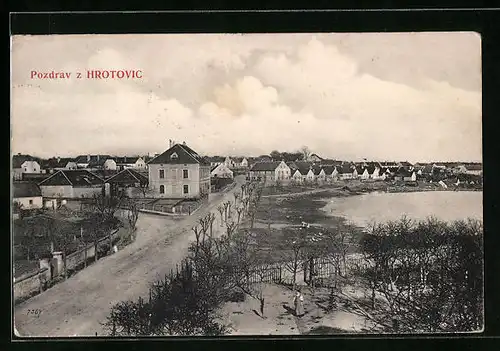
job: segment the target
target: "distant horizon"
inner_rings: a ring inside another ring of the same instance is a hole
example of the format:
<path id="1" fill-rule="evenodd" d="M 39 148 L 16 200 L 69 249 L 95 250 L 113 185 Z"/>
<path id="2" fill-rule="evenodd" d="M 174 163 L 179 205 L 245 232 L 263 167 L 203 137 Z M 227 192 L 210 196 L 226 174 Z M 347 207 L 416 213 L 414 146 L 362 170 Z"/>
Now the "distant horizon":
<path id="1" fill-rule="evenodd" d="M 104 150 L 113 155 L 137 153 L 142 154 L 165 151 L 169 139 L 185 141 L 195 150 L 211 155 L 261 155 L 271 150 L 292 149 L 306 145 L 315 153 L 347 160 L 378 159 L 413 160 L 482 159 L 482 118 L 481 37 L 475 32 L 408 32 L 402 33 L 176 34 L 78 35 L 11 36 L 11 149 L 24 154 L 35 149 L 43 158 L 52 155 L 96 154 Z M 96 72 L 113 72 L 115 78 L 97 78 Z"/>
<path id="2" fill-rule="evenodd" d="M 397 159 L 370 159 L 366 158 L 366 160 L 362 158 L 352 159 L 346 159 L 324 156 L 314 152 L 310 154 L 316 154 L 323 159 L 328 160 L 356 162 L 409 162 L 413 164 L 420 163 L 482 163 L 482 160 L 430 160 L 421 160 Z M 63 155 L 44 157 L 38 156 L 33 153 L 13 153 L 12 157 L 20 154 L 44 160 L 56 158 L 66 158 L 75 159 L 80 156 L 88 155 L 92 156 L 98 153 L 71 155 Z M 229 156 L 231 158 L 257 158 L 261 156 L 270 156 L 271 153 L 255 155 L 243 155 L 203 154 L 194 149 L 200 156 L 207 157 L 225 157 Z M 155 157 L 154 153 L 144 154 L 130 154 L 126 155 L 122 154 L 116 154 L 103 152 L 98 155 L 108 155 L 112 157 L 143 157 L 147 156 L 151 157 Z M 294 153 L 299 151 L 279 151 L 282 152 Z M 163 151 L 156 153 L 159 155 L 168 149 L 168 148 Z"/>

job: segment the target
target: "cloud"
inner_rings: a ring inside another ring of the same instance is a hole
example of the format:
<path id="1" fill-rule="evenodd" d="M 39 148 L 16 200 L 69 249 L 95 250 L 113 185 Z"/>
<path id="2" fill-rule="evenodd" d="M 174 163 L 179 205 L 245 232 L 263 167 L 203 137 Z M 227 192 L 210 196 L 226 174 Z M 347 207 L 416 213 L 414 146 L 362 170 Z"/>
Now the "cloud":
<path id="1" fill-rule="evenodd" d="M 163 40 L 162 36 L 106 38 L 89 45 L 85 55 L 69 59 L 61 63 L 64 69 L 135 67 L 144 69 L 145 79 L 136 82 L 108 81 L 37 82 L 34 86 L 27 86 L 18 67 L 12 96 L 13 116 L 13 149 L 17 152 L 38 153 L 45 156 L 94 152 L 128 154 L 133 153 L 162 152 L 168 145 L 168 138 L 186 142 L 202 154 L 264 154 L 274 149 L 294 151 L 305 144 L 320 155 L 340 159 L 358 159 L 363 158 L 413 160 L 477 159 L 481 157 L 481 93 L 457 88 L 448 82 L 425 78 L 418 87 L 381 79 L 361 69 L 356 58 L 345 54 L 321 36 L 304 41 L 305 35 L 294 42 L 289 35 L 277 42 L 266 36 L 254 40 L 247 36 L 179 36 Z"/>

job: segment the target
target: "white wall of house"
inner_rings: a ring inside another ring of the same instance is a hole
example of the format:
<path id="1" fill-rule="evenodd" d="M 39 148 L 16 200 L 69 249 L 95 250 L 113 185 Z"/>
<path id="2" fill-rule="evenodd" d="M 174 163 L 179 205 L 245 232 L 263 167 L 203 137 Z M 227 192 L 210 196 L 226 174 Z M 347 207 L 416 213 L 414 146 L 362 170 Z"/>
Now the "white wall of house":
<path id="1" fill-rule="evenodd" d="M 41 168 L 37 161 L 25 161 L 21 166 L 22 172 L 25 173 L 41 173 Z"/>
<path id="2" fill-rule="evenodd" d="M 43 198 L 44 197 L 59 197 L 70 198 L 74 197 L 73 194 L 73 187 L 69 185 L 49 185 L 47 186 L 43 184 L 39 186 L 41 190 Z"/>
<path id="3" fill-rule="evenodd" d="M 198 164 L 150 164 L 148 168 L 149 170 L 149 186 L 155 197 L 166 198 L 190 198 L 199 197 L 202 193 L 210 193 L 210 166 L 201 166 Z"/>
<path id="4" fill-rule="evenodd" d="M 297 183 L 302 183 L 304 178 L 302 174 L 301 174 L 299 170 L 297 170 L 293 173 L 292 180 Z"/>
<path id="5" fill-rule="evenodd" d="M 380 169 L 377 167 L 376 167 L 372 174 L 369 176 L 373 179 L 380 179 Z"/>
<path id="6" fill-rule="evenodd" d="M 18 202 L 21 206 L 22 204 L 22 209 L 31 209 L 42 208 L 43 206 L 42 196 L 36 196 L 34 197 L 28 197 L 14 198 L 13 201 Z"/>
<path id="7" fill-rule="evenodd" d="M 134 168 L 139 169 L 145 169 L 147 168 L 146 161 L 145 163 L 144 159 L 140 158 L 135 162 Z"/>
<path id="8" fill-rule="evenodd" d="M 305 177 L 305 180 L 309 182 L 310 182 L 314 181 L 315 177 L 314 172 L 310 169 L 307 173 Z"/>
<path id="9" fill-rule="evenodd" d="M 327 177 L 326 178 L 326 174 L 322 168 L 320 172 L 317 177 L 319 181 L 325 181 Z"/>
<path id="10" fill-rule="evenodd" d="M 117 170 L 117 165 L 115 161 L 116 160 L 111 159 L 107 159 L 104 163 L 103 165 L 103 169 L 108 170 Z"/>
<path id="11" fill-rule="evenodd" d="M 279 165 L 277 167 L 274 172 L 275 174 L 275 180 L 289 180 L 291 176 L 291 170 L 290 168 L 285 162 L 281 161 Z"/>
<path id="12" fill-rule="evenodd" d="M 233 178 L 233 171 L 228 168 L 225 164 L 219 164 L 212 172 L 211 170 L 211 175 L 212 177 L 225 178 Z"/>
<path id="13" fill-rule="evenodd" d="M 66 164 L 65 169 L 74 170 L 76 170 L 78 167 L 76 163 L 72 161 L 71 161 Z"/>
<path id="14" fill-rule="evenodd" d="M 94 194 L 98 195 L 102 193 L 102 185 L 93 185 L 95 186 L 87 187 L 73 187 L 73 197 L 76 198 L 83 198 L 81 197 L 88 198 L 93 197 Z"/>
<path id="15" fill-rule="evenodd" d="M 363 172 L 360 176 L 360 179 L 366 180 L 370 178 L 368 170 L 365 168 Z"/>
<path id="16" fill-rule="evenodd" d="M 244 159 L 242 160 L 240 166 L 245 168 L 248 167 L 248 160 L 246 158 L 242 158 Z"/>

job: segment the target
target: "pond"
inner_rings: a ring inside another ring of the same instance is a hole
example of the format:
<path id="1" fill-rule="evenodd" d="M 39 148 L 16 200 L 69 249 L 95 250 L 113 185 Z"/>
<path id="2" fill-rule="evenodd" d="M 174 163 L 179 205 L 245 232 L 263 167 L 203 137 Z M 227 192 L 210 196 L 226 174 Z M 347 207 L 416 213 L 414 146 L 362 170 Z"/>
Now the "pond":
<path id="1" fill-rule="evenodd" d="M 347 197 L 326 199 L 327 205 L 321 209 L 329 215 L 343 217 L 359 226 L 366 226 L 374 221 L 381 222 L 400 219 L 404 215 L 414 220 L 423 219 L 432 216 L 442 220 L 449 221 L 470 218 L 482 220 L 483 216 L 482 191 L 429 191 L 427 192 L 392 193 L 383 193 L 379 192 Z"/>

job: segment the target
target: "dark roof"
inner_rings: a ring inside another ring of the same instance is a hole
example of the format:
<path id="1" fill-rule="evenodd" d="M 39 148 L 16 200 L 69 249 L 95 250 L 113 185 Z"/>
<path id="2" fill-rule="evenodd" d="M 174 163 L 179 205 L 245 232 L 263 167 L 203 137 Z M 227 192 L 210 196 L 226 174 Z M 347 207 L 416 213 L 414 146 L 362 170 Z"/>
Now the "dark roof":
<path id="1" fill-rule="evenodd" d="M 112 158 L 110 155 L 79 155 L 75 160 L 76 163 L 96 163 L 101 162 L 101 159 L 104 159 L 103 163 L 106 159 Z M 89 156 L 90 156 L 90 160 L 88 160 Z"/>
<path id="2" fill-rule="evenodd" d="M 343 164 L 342 166 L 337 168 L 339 174 L 346 174 L 353 173 L 353 168 L 348 164 Z"/>
<path id="3" fill-rule="evenodd" d="M 315 153 L 312 154 L 308 157 L 312 158 L 315 157 L 313 158 L 317 158 L 321 160 L 322 160 L 324 159 Z"/>
<path id="4" fill-rule="evenodd" d="M 22 181 L 24 182 L 14 182 L 13 185 L 13 198 L 33 197 L 37 197 L 42 196 L 41 191 L 39 187 L 36 183 L 32 182 Z"/>
<path id="5" fill-rule="evenodd" d="M 100 169 L 98 170 L 96 170 L 92 171 L 92 173 L 105 180 L 115 175 L 119 172 L 118 170 Z"/>
<path id="6" fill-rule="evenodd" d="M 296 161 L 295 163 L 296 167 L 302 175 L 306 175 L 313 166 L 312 163 L 305 161 Z"/>
<path id="7" fill-rule="evenodd" d="M 404 162 L 400 162 L 401 165 L 406 167 L 410 167 L 413 166 L 410 162 L 406 161 L 402 161 Z"/>
<path id="8" fill-rule="evenodd" d="M 103 179 L 93 173 L 86 170 L 59 170 L 48 178 L 39 183 L 40 186 L 59 185 L 84 186 L 103 184 Z"/>
<path id="9" fill-rule="evenodd" d="M 365 169 L 365 167 L 357 166 L 355 168 L 358 174 L 359 175 L 363 174 Z"/>
<path id="10" fill-rule="evenodd" d="M 50 158 L 50 159 L 42 161 L 43 164 L 41 166 L 44 168 L 64 168 L 70 162 L 74 162 L 72 158 Z"/>
<path id="11" fill-rule="evenodd" d="M 312 167 L 312 168 L 314 175 L 317 175 L 315 176 L 319 175 L 322 169 L 322 167 L 316 165 Z"/>
<path id="12" fill-rule="evenodd" d="M 49 177 L 50 175 L 51 177 L 51 173 L 23 173 L 22 176 L 22 180 L 27 181 L 34 181 L 35 183 L 39 183 L 40 181 Z"/>
<path id="13" fill-rule="evenodd" d="M 410 171 L 404 167 L 400 167 L 395 173 L 396 176 L 411 177 L 413 172 Z"/>
<path id="14" fill-rule="evenodd" d="M 116 183 L 129 184 L 133 183 L 148 184 L 148 177 L 134 170 L 130 169 L 127 169 L 123 170 L 111 177 L 106 180 L 107 183 Z"/>
<path id="15" fill-rule="evenodd" d="M 127 156 L 122 156 L 124 157 L 115 157 L 113 158 L 116 163 L 119 164 L 134 164 L 138 161 L 140 157 L 136 156 L 131 157 Z"/>
<path id="16" fill-rule="evenodd" d="M 223 162 L 225 161 L 225 157 L 219 156 L 207 156 L 207 160 L 210 162 Z"/>
<path id="17" fill-rule="evenodd" d="M 432 173 L 433 169 L 433 165 L 429 164 L 428 164 L 424 166 L 422 170 L 422 173 L 428 173 L 428 174 Z"/>
<path id="18" fill-rule="evenodd" d="M 322 167 L 326 175 L 331 175 L 335 169 L 336 167 L 333 165 L 327 165 Z"/>
<path id="19" fill-rule="evenodd" d="M 367 168 L 365 169 L 367 169 L 369 174 L 373 174 L 376 168 L 377 167 L 373 164 L 369 164 Z"/>
<path id="20" fill-rule="evenodd" d="M 174 144 L 173 146 L 147 163 L 152 164 L 196 164 L 209 165 L 210 163 L 207 158 L 202 157 L 193 150 L 184 144 Z M 176 153 L 177 157 L 170 157 Z"/>
<path id="21" fill-rule="evenodd" d="M 40 159 L 37 158 L 29 155 L 25 155 L 20 154 L 16 155 L 13 155 L 12 160 L 12 168 L 14 169 L 21 168 L 22 164 L 26 161 L 34 161 L 41 162 Z"/>
<path id="22" fill-rule="evenodd" d="M 467 170 L 472 171 L 481 171 L 482 169 L 482 165 L 480 164 L 466 164 L 465 167 Z"/>
<path id="23" fill-rule="evenodd" d="M 250 170 L 253 171 L 274 171 L 278 166 L 281 162 L 282 161 L 274 161 L 272 162 L 258 162 L 253 165 Z"/>

